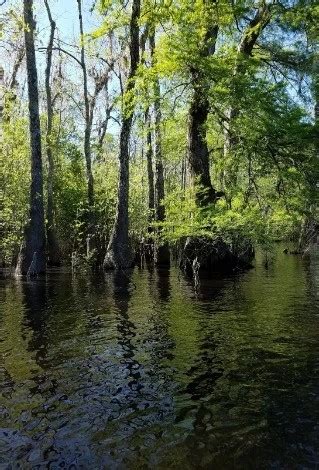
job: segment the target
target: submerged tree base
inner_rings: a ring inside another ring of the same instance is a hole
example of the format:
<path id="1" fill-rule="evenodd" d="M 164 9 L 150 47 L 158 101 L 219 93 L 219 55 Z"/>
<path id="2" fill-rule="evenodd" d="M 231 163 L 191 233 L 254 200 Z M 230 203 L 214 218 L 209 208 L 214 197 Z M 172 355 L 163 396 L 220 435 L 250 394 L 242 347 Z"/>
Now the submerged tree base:
<path id="1" fill-rule="evenodd" d="M 25 240 L 22 244 L 16 260 L 15 272 L 15 276 L 19 276 L 26 275 L 32 277 L 46 272 L 46 256 L 45 247 L 44 226 L 42 223 L 42 230 L 35 231 L 34 229 L 30 230 L 30 224 L 25 230 Z"/>
<path id="2" fill-rule="evenodd" d="M 116 244 L 112 244 L 108 248 L 107 252 L 104 259 L 103 266 L 104 270 L 118 270 L 129 269 L 133 267 L 135 263 L 135 259 L 134 258 L 133 253 L 130 247 L 126 245 L 122 245 L 116 246 Z"/>
<path id="3" fill-rule="evenodd" d="M 171 263 L 171 256 L 169 244 L 167 243 L 157 246 L 152 239 L 146 240 L 143 239 L 135 253 L 135 264 L 142 266 L 147 265 L 149 266 L 154 265 L 158 267 L 169 267 Z"/>
<path id="4" fill-rule="evenodd" d="M 155 255 L 154 260 L 156 266 L 159 267 L 169 267 L 170 265 L 170 250 L 168 244 L 163 244 L 165 245 L 158 246 L 155 251 Z"/>
<path id="5" fill-rule="evenodd" d="M 196 276 L 204 272 L 233 272 L 239 269 L 247 269 L 252 267 L 252 261 L 254 258 L 254 248 L 248 239 L 236 240 L 236 242 L 228 243 L 220 238 L 213 240 L 206 237 L 188 237 L 184 243 L 181 252 L 179 265 L 186 273 L 192 276 Z"/>

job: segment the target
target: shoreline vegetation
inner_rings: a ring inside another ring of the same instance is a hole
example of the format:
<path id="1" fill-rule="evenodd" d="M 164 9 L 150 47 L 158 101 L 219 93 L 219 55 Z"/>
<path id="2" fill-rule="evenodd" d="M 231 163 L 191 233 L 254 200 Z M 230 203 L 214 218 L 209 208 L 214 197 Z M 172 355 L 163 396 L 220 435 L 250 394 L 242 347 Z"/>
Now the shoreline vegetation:
<path id="1" fill-rule="evenodd" d="M 23 0 L 23 10 L 19 1 L 3 1 L 1 13 L 0 92 L 0 263 L 2 270 L 30 277 L 44 273 L 48 268 L 70 266 L 72 270 L 124 270 L 142 262 L 164 267 L 173 262 L 195 278 L 203 272 L 231 272 L 251 266 L 256 245 L 267 251 L 275 241 L 294 241 L 295 247 L 284 252 L 293 254 L 304 253 L 318 238 L 319 124 L 318 5 L 312 0 L 240 2 L 209 0 L 172 2 L 145 0 L 132 0 L 124 6 L 116 1 L 73 1 L 78 33 L 71 44 L 67 41 L 53 2 L 44 0 L 41 15 L 38 2 Z"/>

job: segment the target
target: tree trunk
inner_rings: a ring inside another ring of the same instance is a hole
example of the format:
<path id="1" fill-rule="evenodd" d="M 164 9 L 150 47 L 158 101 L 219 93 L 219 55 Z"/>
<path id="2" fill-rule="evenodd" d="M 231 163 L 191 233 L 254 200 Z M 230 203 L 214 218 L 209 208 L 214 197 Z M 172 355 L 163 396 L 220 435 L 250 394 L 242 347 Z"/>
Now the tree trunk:
<path id="1" fill-rule="evenodd" d="M 52 18 L 50 8 L 47 0 L 45 0 L 45 4 L 50 24 L 50 35 L 47 50 L 47 58 L 45 74 L 45 84 L 47 108 L 47 118 L 46 141 L 46 148 L 48 163 L 47 203 L 47 222 L 46 227 L 47 241 L 48 263 L 53 266 L 57 266 L 60 265 L 60 251 L 57 238 L 54 216 L 54 159 L 52 147 L 52 141 L 53 137 L 52 133 L 53 127 L 53 109 L 51 88 L 50 84 L 52 61 L 53 44 L 56 26 L 55 22 Z"/>
<path id="2" fill-rule="evenodd" d="M 146 157 L 147 163 L 148 185 L 148 193 L 149 197 L 148 202 L 149 215 L 149 219 L 150 225 L 154 221 L 155 209 L 155 201 L 154 182 L 153 159 L 152 133 L 151 126 L 151 119 L 149 109 L 148 107 L 145 113 L 145 124 L 147 129 L 146 144 Z M 148 231 L 152 231 L 151 227 Z"/>
<path id="3" fill-rule="evenodd" d="M 133 257 L 129 237 L 129 220 L 128 215 L 129 193 L 129 142 L 133 117 L 133 108 L 132 103 L 125 103 L 125 97 L 121 131 L 120 136 L 120 148 L 119 157 L 120 169 L 119 174 L 118 197 L 117 211 L 114 225 L 104 262 L 104 269 L 125 269 L 133 265 Z M 139 25 L 138 25 L 140 14 L 140 0 L 133 0 L 132 11 L 130 25 L 130 70 L 126 88 L 126 96 L 130 96 L 135 87 L 135 77 L 139 61 Z"/>
<path id="4" fill-rule="evenodd" d="M 31 179 L 30 202 L 30 211 L 29 222 L 26 227 L 25 234 L 25 242 L 21 250 L 16 270 L 16 274 L 24 274 L 35 275 L 45 272 L 46 268 L 45 245 L 45 230 L 43 196 L 43 175 L 42 168 L 41 137 L 38 96 L 38 84 L 36 62 L 34 40 L 34 34 L 35 24 L 33 16 L 33 0 L 24 0 L 24 18 L 25 28 L 24 32 L 25 40 L 26 57 L 28 88 L 28 93 L 30 128 L 31 160 Z"/>
<path id="5" fill-rule="evenodd" d="M 189 111 L 188 134 L 188 162 L 192 178 L 195 184 L 199 185 L 196 196 L 198 205 L 204 206 L 208 204 L 216 202 L 217 194 L 211 182 L 210 171 L 209 152 L 206 139 L 206 128 L 209 111 L 208 90 L 209 85 L 205 76 L 202 70 L 195 67 L 191 67 L 191 74 L 193 90 L 193 94 L 190 105 Z M 218 25 L 213 25 L 207 30 L 202 51 L 202 58 L 204 59 L 215 54 L 215 46 L 218 33 Z"/>
<path id="6" fill-rule="evenodd" d="M 203 90 L 201 85 L 194 84 L 194 91 L 191 102 L 189 112 L 188 137 L 188 161 L 192 178 L 199 187 L 196 195 L 198 204 L 204 206 L 215 201 L 216 197 L 216 192 L 212 185 L 210 174 L 209 152 L 206 139 L 206 127 L 209 110 L 209 105 L 205 90 Z"/>
<path id="7" fill-rule="evenodd" d="M 154 84 L 154 104 L 155 126 L 155 202 L 156 222 L 163 222 L 165 219 L 165 208 L 163 202 L 165 196 L 164 177 L 164 171 L 162 153 L 161 123 L 162 118 L 161 114 L 160 91 L 160 84 L 157 76 L 155 77 Z M 152 61 L 152 65 L 154 66 L 155 41 L 155 33 L 153 32 L 149 37 Z"/>
<path id="8" fill-rule="evenodd" d="M 84 152 L 86 164 L 87 188 L 88 203 L 89 219 L 89 229 L 91 229 L 90 225 L 92 224 L 92 214 L 94 203 L 94 182 L 92 170 L 91 149 L 91 135 L 93 114 L 91 117 L 90 108 L 90 103 L 88 90 L 87 75 L 86 63 L 85 59 L 84 36 L 83 22 L 82 11 L 82 0 L 77 0 L 80 32 L 81 42 L 81 65 L 83 73 L 83 87 L 85 110 L 85 122 L 84 145 Z"/>
<path id="9" fill-rule="evenodd" d="M 107 106 L 105 112 L 106 110 L 105 118 L 100 127 L 98 131 L 99 136 L 98 139 L 98 146 L 100 151 L 102 150 L 103 144 L 106 134 L 108 126 L 109 121 L 111 117 L 111 114 L 113 107 L 112 103 L 111 105 Z"/>
<path id="10" fill-rule="evenodd" d="M 146 261 L 152 262 L 154 261 L 155 247 L 154 240 L 152 236 L 155 231 L 153 224 L 155 220 L 155 199 L 154 176 L 153 164 L 154 156 L 153 148 L 152 129 L 152 124 L 151 119 L 150 110 L 148 107 L 145 112 L 145 125 L 147 134 L 146 137 L 146 151 L 148 190 L 148 216 L 149 224 L 148 229 L 149 237 L 146 241 L 145 245 L 143 240 L 141 243 L 141 258 L 145 257 Z"/>
<path id="11" fill-rule="evenodd" d="M 164 201 L 165 195 L 164 174 L 164 170 L 162 152 L 162 147 L 161 124 L 162 119 L 161 110 L 161 104 L 160 85 L 158 77 L 156 75 L 154 82 L 154 103 L 155 125 L 155 216 L 156 222 L 160 223 L 165 221 L 165 210 Z M 158 265 L 165 265 L 169 264 L 170 258 L 169 247 L 165 243 L 164 245 L 158 246 L 155 251 L 155 263 Z M 150 34 L 149 39 L 152 61 L 152 65 L 155 66 L 155 33 L 154 31 Z"/>

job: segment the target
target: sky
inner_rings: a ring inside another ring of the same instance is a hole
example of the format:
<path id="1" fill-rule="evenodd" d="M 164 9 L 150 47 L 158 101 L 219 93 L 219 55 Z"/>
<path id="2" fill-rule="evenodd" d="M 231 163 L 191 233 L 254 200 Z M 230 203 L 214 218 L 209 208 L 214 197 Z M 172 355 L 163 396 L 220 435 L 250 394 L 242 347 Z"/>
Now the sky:
<path id="1" fill-rule="evenodd" d="M 49 3 L 53 18 L 56 21 L 60 39 L 71 44 L 79 44 L 79 32 L 78 19 L 77 0 L 49 0 Z M 37 45 L 41 47 L 46 47 L 49 34 L 49 24 L 45 7 L 44 0 L 34 0 L 34 8 L 38 34 L 37 41 Z M 93 0 L 83 0 L 83 19 L 85 32 L 91 32 L 97 27 L 99 23 L 95 14 L 89 11 L 92 6 Z M 6 0 L 5 6 L 0 7 L 0 22 L 5 21 L 5 15 L 9 9 L 18 6 L 22 13 L 22 0 Z M 0 61 L 3 65 L 5 69 L 10 69 L 10 63 L 8 59 L 4 42 L 0 40 Z M 41 68 L 42 63 L 41 58 L 42 54 L 38 55 L 39 67 Z"/>
<path id="2" fill-rule="evenodd" d="M 51 0 L 49 2 L 53 17 L 56 22 L 62 37 L 71 39 L 78 38 L 79 33 L 78 22 L 77 0 Z M 90 12 L 93 1 L 91 0 L 83 0 L 83 20 L 86 33 L 87 32 L 94 30 L 98 24 L 96 16 Z M 38 25 L 40 29 L 42 25 L 48 25 L 46 13 L 43 0 L 34 0 L 34 4 L 36 7 L 37 11 Z"/>

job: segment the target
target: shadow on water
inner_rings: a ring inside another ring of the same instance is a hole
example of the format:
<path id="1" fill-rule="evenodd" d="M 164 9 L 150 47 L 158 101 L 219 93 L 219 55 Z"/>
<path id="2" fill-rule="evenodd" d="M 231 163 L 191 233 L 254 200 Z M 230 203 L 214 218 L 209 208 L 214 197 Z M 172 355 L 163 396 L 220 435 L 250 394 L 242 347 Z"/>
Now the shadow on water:
<path id="1" fill-rule="evenodd" d="M 125 374 L 127 379 L 127 390 L 120 385 L 116 393 L 118 402 L 124 401 L 132 410 L 136 410 L 138 406 L 138 402 L 137 398 L 141 389 L 143 386 L 140 382 L 141 375 L 140 370 L 141 366 L 136 357 L 136 347 L 134 344 L 134 339 L 136 336 L 136 326 L 130 318 L 129 311 L 129 303 L 131 296 L 131 291 L 134 287 L 132 285 L 132 272 L 127 271 L 125 272 L 115 272 L 112 274 L 113 280 L 113 295 L 116 312 L 118 339 L 118 344 L 122 351 L 121 367 L 125 370 Z"/>
<path id="2" fill-rule="evenodd" d="M 315 252 L 309 261 L 279 253 L 265 270 L 262 256 L 257 257 L 256 269 L 236 276 L 202 280 L 197 290 L 176 270 L 137 270 L 91 278 L 55 272 L 31 282 L 0 281 L 0 468 L 181 468 L 185 469 L 238 468 L 316 468 L 319 464 L 319 259 Z"/>

